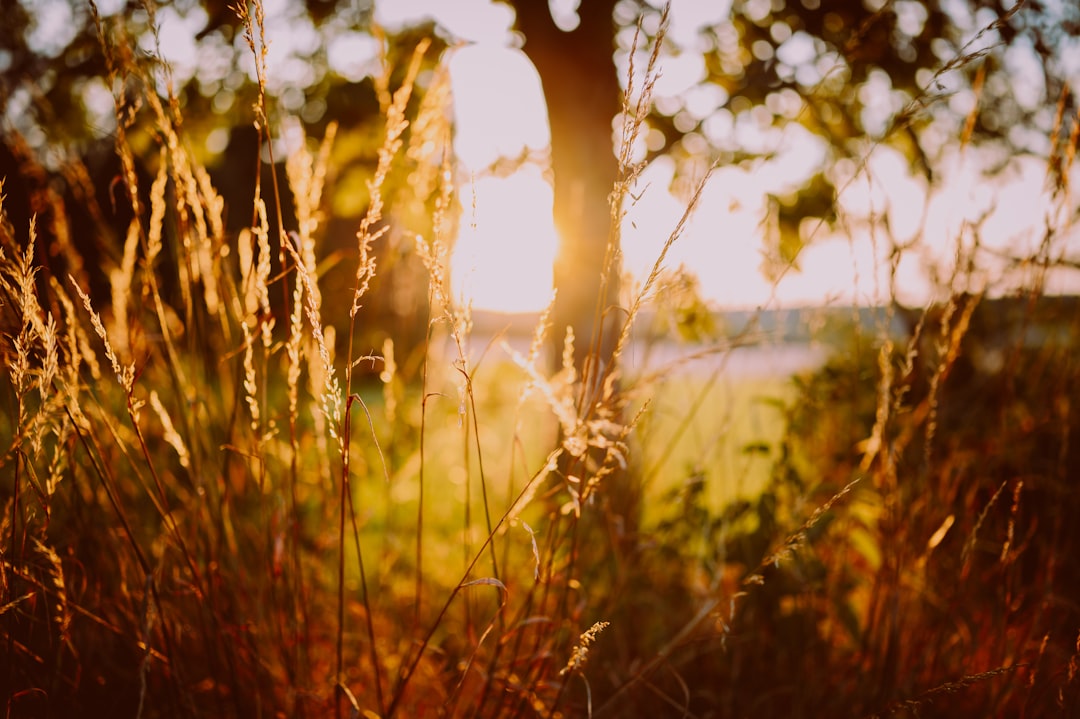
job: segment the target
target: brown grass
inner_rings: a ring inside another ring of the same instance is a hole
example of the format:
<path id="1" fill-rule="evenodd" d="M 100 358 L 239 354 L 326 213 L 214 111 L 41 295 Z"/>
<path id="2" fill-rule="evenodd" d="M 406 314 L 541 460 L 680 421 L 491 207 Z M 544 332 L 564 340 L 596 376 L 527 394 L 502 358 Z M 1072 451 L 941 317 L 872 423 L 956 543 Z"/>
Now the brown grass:
<path id="1" fill-rule="evenodd" d="M 529 353 L 501 366 L 470 351 L 470 310 L 452 301 L 447 274 L 456 202 L 444 75 L 419 88 L 423 42 L 390 92 L 391 72 L 380 81 L 384 128 L 349 264 L 348 298 L 328 293 L 324 191 L 333 183 L 334 124 L 320 141 L 301 144 L 283 163 L 296 217 L 286 218 L 274 163 L 268 188 L 256 182 L 253 217 L 239 233 L 225 230 L 223 201 L 189 145 L 171 81 L 155 92 L 162 64 L 133 55 L 122 24 L 98 20 L 102 50 L 116 94 L 118 185 L 126 204 L 123 224 L 99 208 L 100 234 L 116 242 L 100 260 L 71 241 L 64 202 L 41 183 L 33 199 L 42 216 L 16 228 L 0 203 L 0 325 L 5 362 L 0 541 L 0 687 L 7 715 L 489 717 L 644 716 L 1070 716 L 1080 700 L 1080 536 L 1076 529 L 1077 403 L 1080 306 L 1043 296 L 1041 282 L 1066 241 L 1077 122 L 1059 114 L 1054 157 L 1061 211 L 1031 265 L 1040 269 L 1026 294 L 1012 302 L 990 299 L 953 276 L 943 300 L 922 311 L 905 335 L 891 330 L 895 308 L 881 308 L 880 331 L 867 338 L 859 327 L 825 368 L 798 378 L 771 480 L 761 493 L 713 507 L 705 467 L 650 466 L 649 520 L 630 528 L 613 508 L 612 476 L 634 476 L 639 428 L 654 420 L 646 395 L 664 389 L 663 377 L 634 378 L 609 365 L 599 377 L 581 377 L 573 362 L 575 337 L 540 321 Z M 420 359 L 386 335 L 378 355 L 361 348 L 377 279 L 413 267 L 427 276 Z M 262 7 L 239 11 L 259 76 L 254 125 L 267 143 L 278 125 L 267 94 Z M 639 291 L 629 299 L 615 354 L 628 348 L 632 326 L 663 276 L 665 255 L 694 210 L 696 193 Z M 627 139 L 641 129 L 657 67 L 653 53 L 638 106 L 625 108 Z M 613 238 L 636 169 L 626 152 L 613 206 Z M 549 373 L 541 349 L 553 331 L 564 337 L 562 368 Z M 425 226 L 396 228 L 398 205 L 424 216 Z M 12 133 L 29 176 L 44 169 Z M 72 154 L 63 176 L 86 174 Z M 413 247 L 387 253 L 397 232 Z M 404 190 L 387 180 L 397 172 L 411 177 Z M 692 412 L 671 436 L 702 417 Z M 752 327 L 717 352 L 753 336 Z"/>

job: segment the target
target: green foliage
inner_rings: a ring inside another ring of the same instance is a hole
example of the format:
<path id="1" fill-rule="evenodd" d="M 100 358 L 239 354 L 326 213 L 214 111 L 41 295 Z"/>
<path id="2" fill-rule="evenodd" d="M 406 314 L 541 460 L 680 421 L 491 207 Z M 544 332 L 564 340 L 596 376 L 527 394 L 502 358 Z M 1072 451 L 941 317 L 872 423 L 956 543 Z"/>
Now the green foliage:
<path id="1" fill-rule="evenodd" d="M 1076 605 L 1059 599 L 1077 595 L 1079 533 L 1070 518 L 1080 509 L 1068 478 L 1080 450 L 1073 428 L 1080 416 L 1068 399 L 1080 377 L 1071 358 L 1080 339 L 1080 316 L 1073 298 L 1024 298 L 995 300 L 959 297 L 920 316 L 918 335 L 892 338 L 855 329 L 824 366 L 799 378 L 771 483 L 758 496 L 735 500 L 718 512 L 710 506 L 707 478 L 697 473 L 657 500 L 656 519 L 621 608 L 635 628 L 636 649 L 652 645 L 660 653 L 634 676 L 636 690 L 616 691 L 608 710 L 615 715 L 649 716 L 679 708 L 696 716 L 720 709 L 733 716 L 897 716 L 1016 715 L 1025 711 L 1064 716 L 1075 710 Z"/>
<path id="2" fill-rule="evenodd" d="M 818 172 L 793 194 L 782 197 L 769 195 L 769 214 L 773 219 L 774 227 L 768 240 L 763 272 L 770 280 L 777 281 L 788 268 L 799 272 L 799 254 L 822 225 L 833 227 L 837 219 L 837 213 L 834 205 L 836 192 L 831 181 Z M 810 223 L 810 229 L 804 229 L 804 223 Z"/>

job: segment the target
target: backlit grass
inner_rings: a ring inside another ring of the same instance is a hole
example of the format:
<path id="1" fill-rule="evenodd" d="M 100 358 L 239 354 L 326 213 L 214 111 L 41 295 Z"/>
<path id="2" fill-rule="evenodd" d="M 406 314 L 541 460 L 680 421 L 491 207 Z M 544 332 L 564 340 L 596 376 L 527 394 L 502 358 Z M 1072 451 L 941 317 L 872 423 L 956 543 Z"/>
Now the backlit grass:
<path id="1" fill-rule="evenodd" d="M 300 144 L 256 191 L 252 220 L 240 231 L 226 230 L 220 193 L 190 147 L 179 102 L 156 80 L 160 67 L 133 53 L 122 22 L 99 28 L 117 111 L 117 210 L 94 203 L 92 232 L 106 252 L 78 243 L 64 198 L 32 178 L 76 176 L 82 161 L 64 146 L 42 159 L 12 134 L 5 143 L 19 151 L 25 182 L 36 218 L 18 226 L 5 196 L 0 227 L 0 346 L 5 361 L 0 418 L 0 692 L 9 715 L 482 717 L 661 716 L 1071 716 L 1080 696 L 1080 535 L 1076 529 L 1080 304 L 1044 294 L 1042 280 L 1075 229 L 1065 221 L 1048 232 L 1024 291 L 995 300 L 957 276 L 901 337 L 891 330 L 841 332 L 828 362 L 792 378 L 750 379 L 731 373 L 620 371 L 617 363 L 581 377 L 573 362 L 575 339 L 541 319 L 527 354 L 472 347 L 469 312 L 448 296 L 447 257 L 457 221 L 444 76 L 418 88 L 423 42 L 409 64 L 384 78 L 383 130 L 367 188 L 367 210 L 348 249 L 322 246 L 336 131 Z M 253 120 L 268 146 L 280 129 L 266 85 L 260 6 L 241 12 L 261 83 Z M 640 292 L 625 297 L 618 353 L 636 352 L 633 328 L 664 268 L 661 261 Z M 1069 176 L 1076 131 L 1055 139 L 1050 166 Z M 407 305 L 405 330 L 375 310 L 390 296 Z M 1072 200 L 1063 178 L 1053 198 L 1067 211 Z M 883 306 L 880 327 L 890 329 L 897 306 Z M 287 186 L 295 217 L 278 215 Z"/>

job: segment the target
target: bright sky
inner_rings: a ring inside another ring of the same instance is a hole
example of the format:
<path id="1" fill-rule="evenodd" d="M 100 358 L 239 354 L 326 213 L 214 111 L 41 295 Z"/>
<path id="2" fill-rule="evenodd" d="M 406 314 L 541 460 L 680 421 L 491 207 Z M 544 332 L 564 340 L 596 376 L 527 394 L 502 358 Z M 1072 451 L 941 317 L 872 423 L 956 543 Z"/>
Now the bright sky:
<path id="1" fill-rule="evenodd" d="M 434 0 L 405 0 L 376 3 L 376 21 L 391 29 L 415 22 L 418 17 L 433 16 L 464 43 L 450 51 L 447 59 L 453 83 L 455 126 L 455 152 L 466 173 L 481 173 L 501 157 L 518 157 L 524 149 L 544 150 L 551 139 L 538 74 L 522 52 L 511 48 L 513 15 L 508 6 L 484 0 L 458 0 L 451 13 Z M 508 177 L 483 176 L 468 180 L 460 192 L 465 214 L 452 256 L 452 280 L 455 293 L 478 308 L 514 312 L 541 310 L 550 300 L 557 239 L 552 216 L 553 190 L 536 163 L 529 163 Z"/>

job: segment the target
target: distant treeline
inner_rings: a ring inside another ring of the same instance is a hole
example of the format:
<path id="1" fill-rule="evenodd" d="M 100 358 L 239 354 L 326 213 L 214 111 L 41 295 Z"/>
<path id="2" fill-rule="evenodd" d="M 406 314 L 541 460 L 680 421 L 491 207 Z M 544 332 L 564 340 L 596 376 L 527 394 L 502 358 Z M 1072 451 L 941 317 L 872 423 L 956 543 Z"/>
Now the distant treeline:
<path id="1" fill-rule="evenodd" d="M 860 307 L 831 305 L 769 310 L 718 310 L 713 315 L 720 339 L 745 334 L 763 342 L 795 344 L 838 340 L 854 331 L 879 336 L 884 331 L 893 339 L 901 340 L 911 336 L 925 308 L 896 305 Z M 1051 333 L 1066 331 L 1080 310 L 1080 296 L 1073 295 L 1032 297 L 1025 296 L 982 299 L 975 313 L 977 332 L 985 339 L 995 338 L 1003 343 L 1016 340 L 1015 332 L 1023 331 L 1025 345 L 1036 346 L 1046 341 Z M 489 311 L 473 311 L 474 330 L 481 334 L 505 334 L 510 337 L 531 335 L 539 319 L 539 313 L 506 314 Z M 641 339 L 659 339 L 651 311 L 643 311 L 636 324 L 635 335 Z"/>

